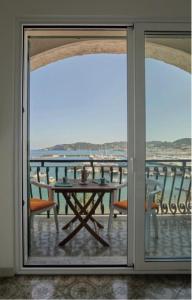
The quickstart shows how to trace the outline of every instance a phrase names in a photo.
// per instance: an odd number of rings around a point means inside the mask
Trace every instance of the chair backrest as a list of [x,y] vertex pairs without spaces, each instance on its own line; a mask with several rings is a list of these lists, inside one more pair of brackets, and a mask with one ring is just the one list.
[[154,179],[147,179],[146,182],[146,195],[147,209],[151,209],[151,206],[153,201],[156,194],[162,191],[162,186],[160,182]]
[[162,189],[161,184],[159,183],[160,182],[154,179],[146,179],[146,195],[147,195],[153,191],[157,190],[161,191]]

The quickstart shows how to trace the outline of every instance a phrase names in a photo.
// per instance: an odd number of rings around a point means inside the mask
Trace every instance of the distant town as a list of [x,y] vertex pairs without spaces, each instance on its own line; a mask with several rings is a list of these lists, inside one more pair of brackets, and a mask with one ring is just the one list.
[[[162,141],[154,141],[146,142],[146,158],[151,160],[156,159],[173,159],[171,160],[178,159],[191,159],[191,138],[183,138],[172,142]],[[107,156],[107,151],[111,150],[116,151],[124,151],[126,156],[127,148],[127,142],[123,141],[113,142],[100,144],[96,144],[84,142],[80,142],[68,144],[60,144],[50,147],[45,148],[39,150],[56,151],[62,150],[67,151],[76,151],[81,150],[96,151],[105,151],[105,155]]]
[[191,159],[191,138],[186,138],[182,139],[179,139],[173,142],[163,142],[157,141],[147,142],[146,153],[147,160],[148,159],[168,159],[172,160],[177,159],[182,160],[187,159]]

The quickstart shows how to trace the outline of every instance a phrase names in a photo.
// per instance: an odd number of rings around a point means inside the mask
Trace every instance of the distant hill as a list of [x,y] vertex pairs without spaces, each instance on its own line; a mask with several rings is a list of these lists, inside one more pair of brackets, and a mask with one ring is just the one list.
[[192,139],[190,138],[181,138],[183,139],[179,139],[173,142],[173,144],[178,145],[191,145],[191,141]]
[[[125,150],[127,147],[127,142],[123,141],[116,142],[115,140],[114,142],[100,144],[96,144],[84,142],[80,142],[68,144],[61,144],[55,145],[51,147],[46,148],[46,150],[105,150],[109,149],[120,150]],[[176,140],[174,142],[160,141],[153,141],[147,142],[147,146],[150,147],[171,147],[176,148],[185,146],[189,147],[191,144],[191,138],[184,138]]]
[[112,149],[119,150],[123,150],[127,148],[127,143],[122,141],[118,142],[105,143],[101,144],[96,144],[84,142],[80,142],[69,144],[61,144],[46,148],[46,150],[103,150]]
[[147,142],[148,147],[149,146],[160,147],[175,147],[186,146],[190,146],[191,144],[191,138],[181,138],[183,139],[179,139],[172,142],[162,141],[153,141]]

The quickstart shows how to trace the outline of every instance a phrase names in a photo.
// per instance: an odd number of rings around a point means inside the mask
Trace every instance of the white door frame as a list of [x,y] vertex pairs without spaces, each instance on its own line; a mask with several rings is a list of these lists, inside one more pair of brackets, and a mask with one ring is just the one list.
[[[128,44],[129,58],[131,53],[132,58],[129,63],[128,73],[129,79],[128,104],[129,102],[128,118],[130,123],[134,124],[134,130],[128,127],[129,142],[132,142],[129,148],[129,158],[132,158],[132,164],[129,164],[129,168],[128,173],[134,175],[128,177],[129,185],[129,205],[128,228],[129,240],[128,249],[129,251],[128,264],[134,263],[134,269],[126,267],[124,268],[99,268],[95,267],[91,268],[63,268],[55,267],[51,268],[41,267],[23,267],[23,260],[28,258],[23,256],[23,247],[27,248],[27,243],[23,244],[22,219],[22,204],[21,200],[23,196],[22,180],[23,174],[22,166],[23,162],[22,151],[22,143],[23,139],[22,132],[22,104],[23,93],[26,93],[25,89],[26,81],[24,81],[24,92],[21,88],[22,77],[25,72],[23,69],[23,57],[21,53],[24,49],[23,45],[24,39],[22,35],[23,27],[38,26],[48,25],[49,26],[82,25],[86,26],[90,25],[109,26],[127,26],[134,21],[115,17],[105,18],[98,17],[92,18],[69,17],[57,18],[44,17],[39,20],[32,17],[24,20],[20,19],[16,20],[16,40],[15,83],[15,146],[15,215],[15,265],[16,273],[21,274],[118,274],[147,273],[184,273],[190,268],[188,263],[182,262],[156,262],[144,263],[144,231],[140,230],[144,227],[144,213],[141,209],[143,203],[144,187],[145,142],[145,127],[138,124],[145,124],[145,107],[143,99],[145,94],[144,77],[144,30],[188,30],[189,26],[183,23],[142,23],[137,20],[134,24],[134,32],[129,32],[130,39]],[[67,20],[65,24],[62,21]],[[137,182],[137,189],[135,187]],[[131,200],[130,196],[133,195]]]
[[[26,266],[28,259],[28,239],[26,238],[28,235],[28,223],[27,219],[28,211],[27,203],[28,195],[27,185],[28,171],[28,131],[29,105],[28,100],[29,88],[28,73],[29,75],[28,62],[29,59],[28,54],[28,36],[25,29],[32,28],[31,22],[29,26],[22,24],[23,35],[20,37],[23,48],[23,59],[21,71],[21,78],[23,82],[22,91],[20,94],[20,100],[18,101],[20,109],[22,108],[22,115],[20,114],[21,129],[22,127],[24,132],[21,131],[19,135],[21,139],[20,154],[19,160],[22,161],[23,168],[22,169],[18,167],[20,170],[20,176],[22,177],[23,189],[21,186],[18,192],[18,209],[16,211],[16,226],[17,230],[16,247],[16,269],[19,274],[27,273],[66,274],[71,274],[75,273],[80,274],[104,274],[102,273],[111,274],[125,274],[133,272],[133,249],[134,241],[128,242],[129,252],[130,254],[127,261],[127,266],[123,267],[114,266],[112,267],[75,267],[71,268],[70,266],[64,267],[36,267]],[[133,34],[132,29],[129,24],[122,25],[114,24],[118,27],[127,27],[130,34],[131,41],[129,42],[130,56],[134,54],[132,48]],[[130,220],[128,217],[128,231],[130,232],[129,236],[133,239],[133,229],[132,229],[134,222],[133,214],[131,214],[131,210],[129,210]],[[133,87],[134,78],[133,75],[135,73],[128,68],[128,75],[132,84],[132,91]],[[132,110],[134,101],[133,92],[130,92],[131,86],[129,83],[129,93],[128,98],[130,98],[132,102]],[[129,113],[128,117],[132,118],[133,114]],[[21,199],[23,199],[24,206],[22,208]],[[54,26],[54,24],[50,22],[49,27]],[[133,174],[133,169],[129,169],[130,173]],[[134,68],[134,64],[132,63],[130,68]],[[66,25],[60,24],[60,28]],[[23,219],[22,223],[17,221]],[[130,125],[129,128],[129,133],[134,131],[130,131]],[[134,138],[132,133],[131,139]],[[106,25],[98,25],[101,27]],[[129,62],[133,62],[132,58]],[[23,209],[23,217],[21,212]],[[132,154],[133,152],[133,146],[132,148]],[[134,144],[132,140],[132,145]],[[129,192],[130,195],[131,188]],[[41,26],[40,30],[42,30]],[[36,31],[35,35],[37,35]],[[129,40],[129,33],[128,38]]]
[[152,271],[157,270],[161,271],[176,270],[190,270],[190,262],[169,260],[165,261],[151,261],[145,262],[144,252],[144,215],[145,217],[144,208],[144,199],[143,195],[145,195],[145,161],[146,157],[145,153],[146,149],[146,145],[145,110],[145,32],[150,31],[159,32],[163,31],[174,32],[190,32],[190,23],[140,23],[135,25],[135,121],[134,127],[135,129],[135,151],[134,155],[135,159],[134,169],[135,189],[135,270],[140,271]]

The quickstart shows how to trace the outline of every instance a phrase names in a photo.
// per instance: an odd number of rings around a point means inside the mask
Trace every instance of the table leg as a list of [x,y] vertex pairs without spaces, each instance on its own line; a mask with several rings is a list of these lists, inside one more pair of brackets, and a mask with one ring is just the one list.
[[76,215],[80,222],[80,223],[66,238],[62,241],[61,241],[59,245],[62,246],[66,244],[69,241],[84,227],[103,245],[105,246],[109,246],[109,244],[92,229],[87,223],[90,219],[90,218],[101,201],[104,194],[104,191],[98,198],[95,203],[91,210],[87,214],[85,218],[82,218],[75,208],[75,206],[71,203],[70,198],[69,196],[64,193],[66,197],[66,200],[69,206]]
[[[94,198],[96,194],[97,193],[93,193],[89,200],[88,201],[85,205],[85,207],[83,207],[77,198],[75,194],[76,193],[72,193],[72,195],[74,199],[76,204],[80,207],[80,211],[79,214],[83,214],[81,213],[86,212],[87,215],[87,211],[86,210],[87,208],[90,204]],[[64,230],[68,228],[71,224],[72,223],[74,223],[77,219],[78,221],[78,218],[76,214],[78,212],[75,204],[75,211],[76,209],[75,216],[65,225],[64,225],[62,229]],[[63,194],[66,200],[67,201],[66,197],[67,198],[71,199],[69,198],[71,197],[67,194]]]
[[115,190],[111,192],[111,196],[110,211],[108,223],[108,234],[111,230],[112,225],[113,211],[114,211],[113,204],[117,199],[117,191]]
[[[85,205],[86,206],[82,206],[82,205],[79,201],[74,193],[72,194],[75,201],[78,205],[80,208],[81,209],[80,214],[84,213],[86,216],[87,214],[88,213],[86,209],[88,208],[92,201],[95,197],[96,193],[94,193]],[[97,224],[98,227],[102,229],[105,227],[97,221],[92,215],[90,218],[90,219],[93,223]]]

